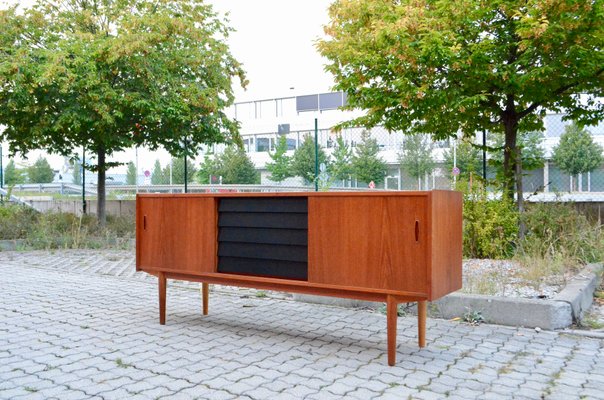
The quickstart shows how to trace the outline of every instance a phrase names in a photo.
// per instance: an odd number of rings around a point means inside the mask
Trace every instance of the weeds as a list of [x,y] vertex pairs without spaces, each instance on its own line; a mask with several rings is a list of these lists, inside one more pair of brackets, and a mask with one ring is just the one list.
[[121,358],[117,358],[116,361],[115,360],[117,366],[121,368],[127,368],[132,367],[132,365],[127,363],[124,363],[122,359]]
[[517,257],[526,265],[532,265],[540,260],[541,264],[550,266],[545,268],[545,274],[567,271],[576,272],[583,264],[604,260],[604,233],[599,223],[589,221],[586,216],[577,211],[573,204],[566,203],[536,203],[529,206],[523,216],[527,229],[527,233],[524,240],[520,242],[516,253]]
[[467,311],[464,314],[462,318],[463,321],[468,323],[471,325],[479,325],[479,324],[484,322],[484,318],[481,311],[473,310],[469,308],[466,308]]
[[[397,316],[402,317],[406,316],[407,314],[404,304],[400,304],[398,305],[397,306]],[[388,314],[387,313],[387,306],[384,302],[378,309],[378,312],[384,315]]]
[[61,212],[39,213],[32,209],[27,207],[11,205],[0,206],[0,240],[13,240],[22,239],[25,243],[25,248],[34,249],[47,249],[125,247],[134,236],[134,217],[118,217],[108,216],[106,226],[100,226],[95,216],[87,215],[77,216],[73,214]]

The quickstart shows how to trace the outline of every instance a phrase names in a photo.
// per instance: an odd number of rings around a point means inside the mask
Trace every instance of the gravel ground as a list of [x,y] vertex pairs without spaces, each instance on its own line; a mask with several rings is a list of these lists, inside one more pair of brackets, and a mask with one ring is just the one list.
[[564,286],[569,276],[557,275],[552,276],[536,281],[529,281],[523,277],[523,267],[520,263],[510,260],[468,259],[463,262],[463,287],[462,291],[468,293],[492,295],[508,297],[539,298],[545,299],[554,297]]

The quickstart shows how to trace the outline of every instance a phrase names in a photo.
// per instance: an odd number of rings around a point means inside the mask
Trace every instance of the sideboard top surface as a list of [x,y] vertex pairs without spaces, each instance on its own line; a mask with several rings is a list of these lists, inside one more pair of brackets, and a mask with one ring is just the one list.
[[415,196],[424,197],[428,196],[432,193],[449,193],[454,192],[449,190],[433,190],[429,191],[353,191],[309,192],[226,192],[204,193],[176,193],[172,194],[168,193],[139,193],[136,197],[147,198],[153,197],[166,198],[198,197],[200,198],[209,197],[213,198],[218,197],[336,197],[340,196],[355,197],[363,197],[374,196],[378,197],[383,196]]

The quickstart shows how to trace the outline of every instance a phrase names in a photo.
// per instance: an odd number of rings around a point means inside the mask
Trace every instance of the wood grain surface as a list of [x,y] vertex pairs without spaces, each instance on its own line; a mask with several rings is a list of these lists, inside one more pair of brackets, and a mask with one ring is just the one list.
[[140,246],[137,261],[137,267],[147,270],[176,270],[184,273],[207,272],[214,272],[216,267],[216,249],[217,237],[215,200],[211,198],[139,198],[137,221],[137,250]]
[[427,281],[427,236],[429,229],[427,218],[428,196],[419,196],[377,197],[345,196],[309,199],[309,282],[371,288],[428,293]]

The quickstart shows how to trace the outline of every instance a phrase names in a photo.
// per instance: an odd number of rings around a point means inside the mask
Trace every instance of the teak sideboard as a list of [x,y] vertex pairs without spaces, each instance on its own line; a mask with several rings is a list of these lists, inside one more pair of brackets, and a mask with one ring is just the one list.
[[387,302],[388,364],[395,365],[396,356],[397,304],[405,302],[418,302],[418,338],[420,347],[425,346],[427,302],[436,299],[461,288],[462,248],[462,195],[455,191],[436,191],[406,192],[331,192],[168,194],[138,194],[136,205],[136,269],[158,276],[160,324],[165,324],[167,278],[202,282],[202,305],[204,314],[208,313],[208,284],[219,284],[300,293]]

